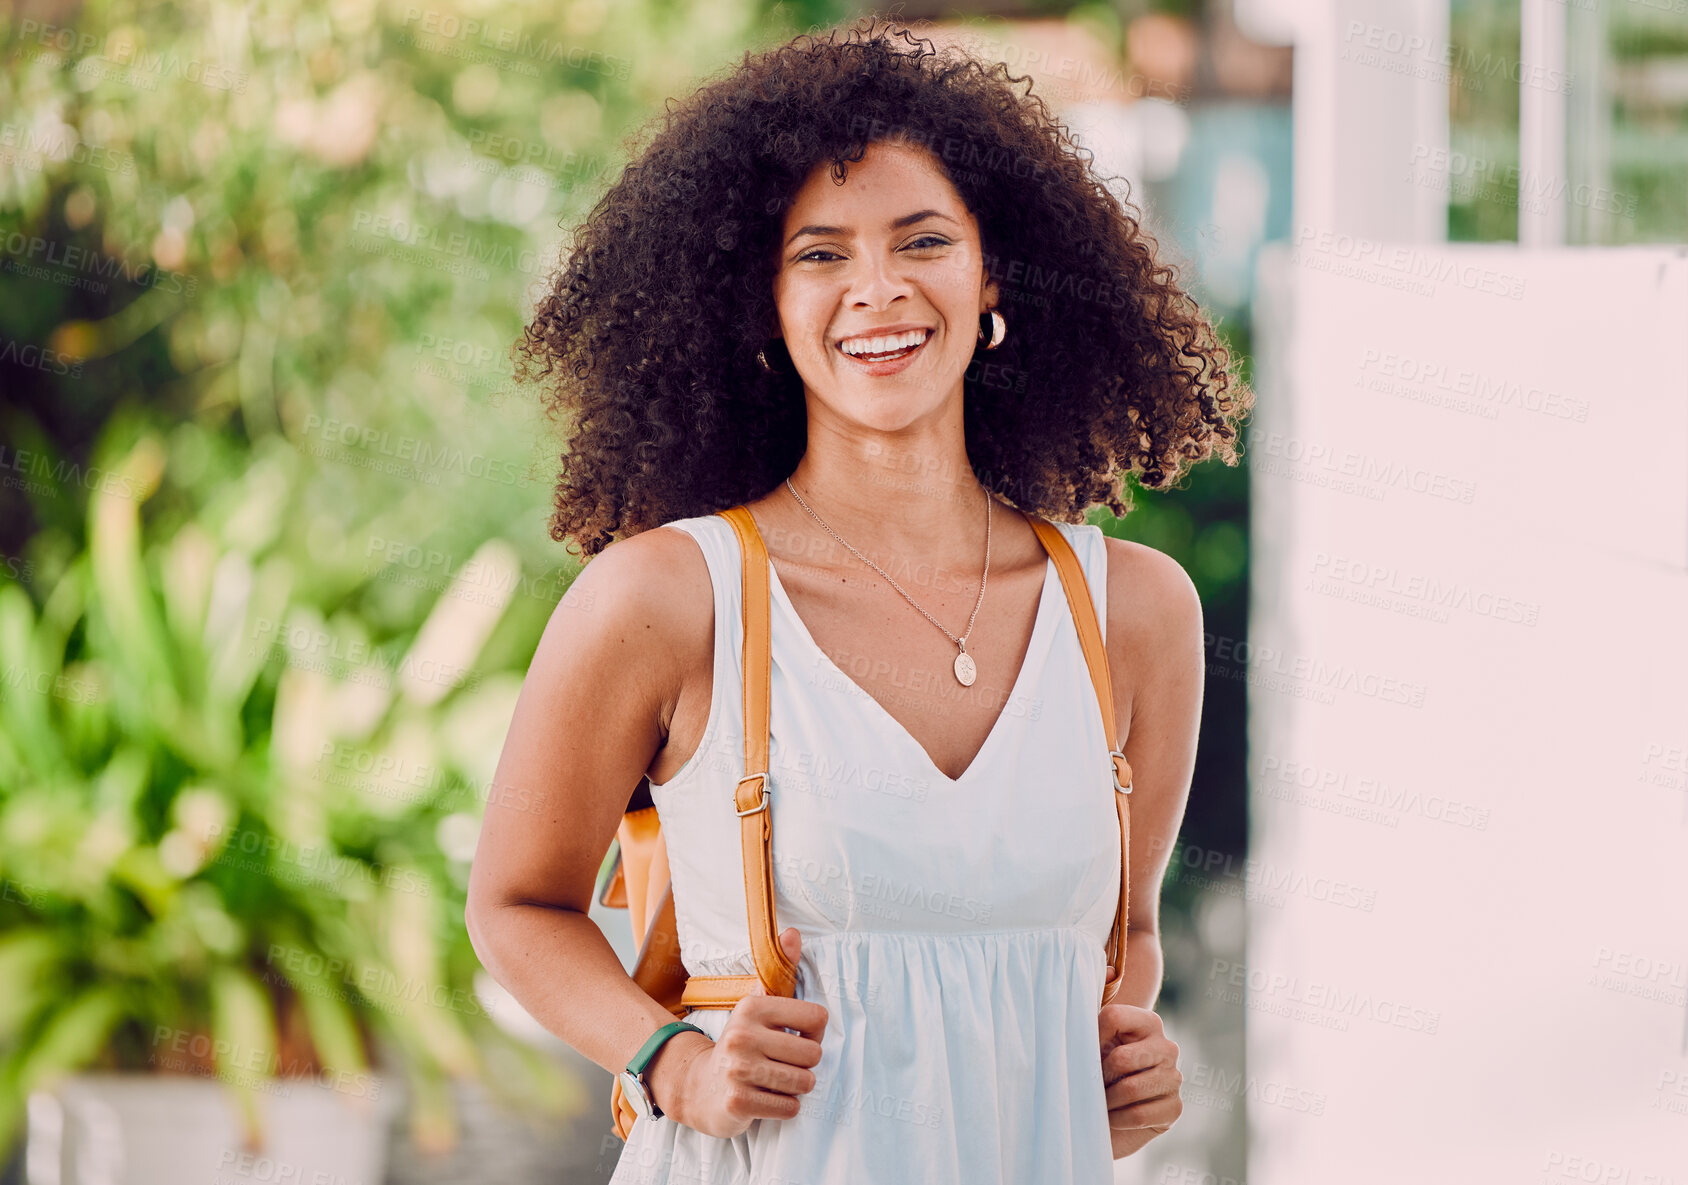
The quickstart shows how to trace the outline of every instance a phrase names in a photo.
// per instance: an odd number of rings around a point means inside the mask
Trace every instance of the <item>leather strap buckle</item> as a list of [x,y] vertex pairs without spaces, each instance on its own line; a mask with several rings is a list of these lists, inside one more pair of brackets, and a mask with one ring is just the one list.
[[770,799],[770,794],[767,784],[766,773],[751,773],[739,779],[737,785],[759,778],[763,780],[761,797],[758,805],[746,810],[736,810],[735,815],[742,817],[767,810]]
[[1110,750],[1109,754],[1111,761],[1113,785],[1117,792],[1128,794],[1132,792],[1133,787],[1131,783],[1121,786],[1119,779],[1119,762],[1126,760],[1125,754],[1118,750]]

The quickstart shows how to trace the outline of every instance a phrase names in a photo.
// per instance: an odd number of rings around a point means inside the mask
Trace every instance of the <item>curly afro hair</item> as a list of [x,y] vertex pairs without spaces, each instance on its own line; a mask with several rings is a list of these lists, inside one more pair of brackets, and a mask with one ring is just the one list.
[[823,162],[839,184],[870,143],[895,139],[929,148],[979,223],[986,266],[1013,330],[999,349],[972,362],[963,383],[967,454],[980,482],[1014,506],[1045,517],[1077,522],[1096,503],[1125,515],[1124,472],[1149,489],[1171,486],[1188,465],[1216,453],[1235,465],[1238,425],[1253,396],[1232,374],[1229,354],[1133,217],[1089,168],[1089,155],[1004,63],[987,64],[869,17],[821,38],[805,35],[738,64],[665,110],[649,140],[583,222],[515,349],[524,381],[555,375],[544,396],[549,412],[564,419],[566,438],[550,530],[556,541],[576,540],[588,559],[619,537],[760,497],[793,471],[807,446],[804,386],[781,349],[772,375],[755,360],[778,322],[773,297],[782,219],[798,189]]

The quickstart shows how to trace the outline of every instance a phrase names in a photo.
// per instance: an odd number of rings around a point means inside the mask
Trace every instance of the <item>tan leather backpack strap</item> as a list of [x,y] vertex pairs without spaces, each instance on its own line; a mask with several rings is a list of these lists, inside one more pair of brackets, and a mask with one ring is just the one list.
[[745,773],[735,789],[735,812],[740,816],[746,902],[753,958],[760,981],[770,995],[794,996],[797,970],[778,945],[771,849],[772,815],[768,772],[770,715],[771,629],[769,558],[756,523],[743,505],[717,512],[731,524],[740,544],[742,570]]
[[1108,659],[1084,570],[1065,535],[1051,523],[1036,516],[1026,515],[1048,555],[1054,560],[1079,637],[1102,717],[1105,736],[1113,766],[1114,794],[1121,844],[1121,880],[1117,911],[1107,944],[1108,975],[1103,989],[1102,1004],[1110,1002],[1119,989],[1124,964],[1124,935],[1128,920],[1129,888],[1129,845],[1130,831],[1128,797],[1132,788],[1132,771],[1119,745]]
[[640,988],[677,1015],[683,1014],[682,997],[685,982],[684,963],[677,939],[677,924],[671,884],[665,883],[651,906],[654,916],[639,948],[632,977]]

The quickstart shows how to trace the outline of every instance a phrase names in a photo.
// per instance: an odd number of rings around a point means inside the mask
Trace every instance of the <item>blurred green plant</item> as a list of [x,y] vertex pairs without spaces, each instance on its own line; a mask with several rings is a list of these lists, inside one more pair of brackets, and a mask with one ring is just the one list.
[[190,519],[167,538],[145,541],[140,506],[158,487],[168,456],[156,436],[144,435],[108,467],[112,479],[90,497],[87,549],[69,558],[39,608],[17,580],[0,581],[0,994],[0,1159],[16,1138],[24,1097],[76,1069],[173,1070],[212,1074],[237,1092],[251,1132],[258,1131],[257,1092],[276,1075],[305,1075],[350,1094],[366,1093],[370,1069],[399,1069],[411,1087],[413,1132],[424,1147],[449,1147],[456,1135],[448,1085],[453,1078],[482,1079],[509,1102],[562,1116],[582,1104],[581,1090],[550,1057],[503,1033],[474,995],[475,960],[461,925],[476,793],[520,680],[482,678],[467,670],[510,597],[512,549],[494,539],[476,557],[502,595],[466,597],[462,585],[446,586],[403,653],[370,644],[360,620],[298,596],[295,561],[277,550],[249,556],[243,530],[290,456],[273,450],[230,490],[228,511],[212,529]]
[[[555,1114],[579,1093],[528,1047],[505,1039],[472,1001],[477,963],[462,926],[464,887],[481,804],[528,657],[573,570],[544,532],[548,443],[531,398],[499,374],[528,292],[560,250],[558,224],[576,221],[624,158],[617,141],[691,75],[781,31],[749,0],[694,11],[653,0],[547,6],[355,3],[133,5],[97,0],[71,8],[0,10],[0,527],[0,1141],[16,1140],[28,1092],[80,1067],[189,1068],[229,1080],[253,1116],[254,1068],[354,1076],[385,1060],[408,1076],[420,1143],[451,1141],[450,1078],[475,1075]],[[812,20],[827,6],[810,3],[784,16]]]

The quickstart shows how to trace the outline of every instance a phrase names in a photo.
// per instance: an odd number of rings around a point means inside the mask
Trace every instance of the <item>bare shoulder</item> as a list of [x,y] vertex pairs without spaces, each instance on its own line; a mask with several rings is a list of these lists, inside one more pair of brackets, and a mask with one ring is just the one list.
[[[540,644],[541,653],[566,637],[595,650],[607,648],[669,658],[689,656],[700,645],[707,648],[711,641],[713,601],[708,565],[697,542],[683,530],[661,526],[613,543],[588,561],[554,611]],[[671,660],[661,664],[670,671],[678,668]]]
[[695,683],[694,653],[700,636],[707,657],[711,610],[707,565],[701,550],[680,531],[658,528],[613,544],[588,561],[551,615],[528,668],[494,776],[499,795],[489,795],[472,876],[471,897],[488,902],[554,903],[585,912],[595,872],[634,787],[663,743],[667,722],[683,691]]
[[1147,545],[1107,536],[1107,647],[1116,685],[1129,689],[1198,677],[1204,662],[1203,617],[1199,594],[1185,569],[1171,556]]
[[1135,634],[1159,634],[1201,624],[1200,598],[1191,578],[1179,562],[1162,551],[1138,542],[1107,536],[1108,620],[1110,638],[1117,624],[1123,632]]

